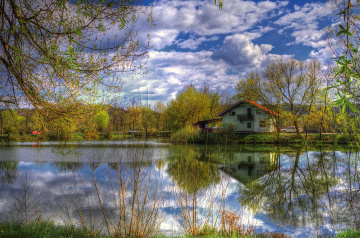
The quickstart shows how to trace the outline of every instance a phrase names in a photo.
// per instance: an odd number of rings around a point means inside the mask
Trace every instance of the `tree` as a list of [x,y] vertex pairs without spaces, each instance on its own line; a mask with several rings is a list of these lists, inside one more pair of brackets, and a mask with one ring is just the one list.
[[179,129],[183,127],[191,125],[202,119],[209,114],[209,107],[210,105],[209,98],[205,95],[199,92],[193,87],[187,87],[181,92],[177,95],[176,99],[171,100],[171,101],[166,109],[166,112],[169,123],[173,129]]
[[104,110],[100,110],[95,116],[94,120],[96,124],[96,127],[99,132],[103,132],[104,129],[109,125],[110,119],[108,112]]
[[[78,111],[79,101],[88,101],[101,92],[102,89],[118,91],[120,86],[116,73],[132,71],[141,68],[141,64],[133,62],[140,59],[144,56],[146,49],[141,49],[136,39],[136,34],[133,30],[139,14],[145,14],[151,21],[151,15],[141,7],[141,2],[132,0],[126,1],[105,0],[93,1],[81,0],[77,1],[55,0],[36,1],[32,0],[0,0],[0,73],[0,102],[5,103],[8,107],[19,106],[22,99],[31,104],[42,116],[48,120],[73,116],[82,116]],[[120,34],[114,37],[109,36],[109,31],[113,34]]]
[[235,97],[239,100],[245,99],[254,101],[264,106],[272,111],[278,114],[274,114],[270,113],[269,115],[274,125],[277,129],[276,131],[279,139],[279,132],[278,128],[280,127],[280,115],[284,115],[279,100],[274,96],[272,92],[268,86],[268,81],[262,79],[258,72],[251,72],[243,79],[238,82],[235,88],[237,93]]
[[154,107],[154,114],[156,121],[156,128],[158,131],[162,129],[163,131],[166,127],[165,114],[165,106],[163,102],[158,100]]
[[19,133],[20,128],[20,124],[23,119],[23,118],[19,116],[17,112],[14,110],[6,110],[1,112],[1,117],[0,115],[2,133],[4,132],[8,134],[13,133]]
[[299,118],[303,116],[305,113],[309,112],[313,104],[320,89],[320,81],[318,78],[318,74],[320,70],[320,65],[317,61],[313,60],[309,62],[303,62],[292,59],[290,60],[285,60],[281,59],[272,61],[263,71],[261,76],[257,73],[253,72],[243,81],[239,82],[236,88],[238,92],[242,96],[257,100],[276,112],[278,112],[280,104],[287,110],[289,111],[289,119],[296,128],[298,137],[301,137],[299,129]]

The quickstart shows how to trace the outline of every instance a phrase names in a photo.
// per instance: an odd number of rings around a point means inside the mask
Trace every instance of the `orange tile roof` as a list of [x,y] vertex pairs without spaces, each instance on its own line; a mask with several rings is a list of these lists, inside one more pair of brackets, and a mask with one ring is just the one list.
[[267,108],[253,101],[252,101],[245,99],[244,99],[245,101],[254,105],[259,108],[268,112],[274,115],[281,116],[281,115],[275,112],[274,112]]

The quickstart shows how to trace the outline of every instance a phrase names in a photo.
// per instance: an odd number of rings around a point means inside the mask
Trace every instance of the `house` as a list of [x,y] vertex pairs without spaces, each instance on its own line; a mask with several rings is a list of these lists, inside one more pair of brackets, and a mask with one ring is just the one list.
[[220,117],[222,117],[222,124],[235,132],[274,132],[276,128],[273,121],[270,116],[270,114],[277,116],[281,116],[278,113],[274,112],[267,108],[253,101],[248,100],[244,100],[239,102],[218,115]]

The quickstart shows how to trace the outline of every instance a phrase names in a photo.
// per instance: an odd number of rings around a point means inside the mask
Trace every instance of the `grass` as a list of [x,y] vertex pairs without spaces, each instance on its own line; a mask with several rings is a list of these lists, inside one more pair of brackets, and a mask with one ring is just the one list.
[[[108,236],[97,233],[92,233],[88,231],[70,226],[57,226],[52,223],[46,222],[33,222],[26,226],[20,223],[11,223],[8,222],[4,223],[0,223],[0,238],[22,238],[26,237],[37,238],[51,238],[55,237],[60,238],[90,238],[88,237],[97,238],[114,238],[114,236]],[[170,236],[173,238],[200,238],[204,237],[211,238],[225,238],[229,237],[236,238],[281,238],[290,237],[280,233],[266,233],[256,234],[254,233],[249,235],[239,234],[235,234],[227,235],[222,232],[215,229],[210,229],[208,230],[204,230],[197,236],[184,235],[180,236]],[[360,230],[350,230],[348,229],[343,231],[336,235],[336,238],[356,238],[360,237]],[[153,236],[159,238],[166,238],[169,236]]]
[[0,238],[23,238],[27,237],[36,238],[51,238],[55,237],[60,238],[80,238],[84,237],[89,238],[89,237],[98,238],[103,238],[107,237],[100,234],[96,234],[80,229],[75,228],[70,226],[57,226],[52,223],[42,222],[34,222],[26,226],[20,223],[0,223]]
[[274,144],[289,145],[293,144],[300,145],[315,145],[319,146],[328,145],[356,145],[357,137],[344,134],[322,134],[322,137],[318,134],[308,134],[302,133],[302,138],[298,138],[295,133],[280,133],[278,138],[275,133],[239,133],[219,132],[215,132],[209,133],[201,132],[194,136],[191,142],[209,144]]
[[[0,223],[0,238],[23,238],[27,237],[36,238],[51,238],[55,237],[60,238],[90,238],[88,237],[97,238],[116,238],[113,236],[107,236],[102,234],[96,233],[92,233],[88,231],[70,226],[57,226],[52,223],[46,222],[35,222],[31,223],[27,226],[20,223]],[[275,233],[268,233],[245,235],[236,234],[228,235],[214,229],[210,229],[212,230],[203,231],[197,236],[184,235],[182,236],[175,236],[175,237],[180,238],[193,238],[197,237],[220,238],[225,238],[229,237],[236,238],[240,237],[247,238],[281,238],[290,237],[283,234]],[[159,238],[165,238],[169,237],[169,236],[153,236]]]
[[340,232],[340,233],[336,235],[336,238],[359,238],[360,236],[360,229],[356,230],[353,230],[347,229]]

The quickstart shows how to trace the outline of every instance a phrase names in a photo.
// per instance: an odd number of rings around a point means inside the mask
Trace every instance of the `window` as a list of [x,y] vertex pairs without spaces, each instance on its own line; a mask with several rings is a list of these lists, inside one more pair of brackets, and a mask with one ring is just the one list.
[[247,108],[247,115],[249,119],[251,116],[251,108]]
[[256,109],[257,114],[261,114],[261,111],[263,111],[259,108]]
[[266,127],[266,121],[260,121],[260,127]]
[[235,111],[230,111],[229,114],[229,116],[235,116]]
[[247,128],[251,128],[251,122],[248,122],[247,124]]

